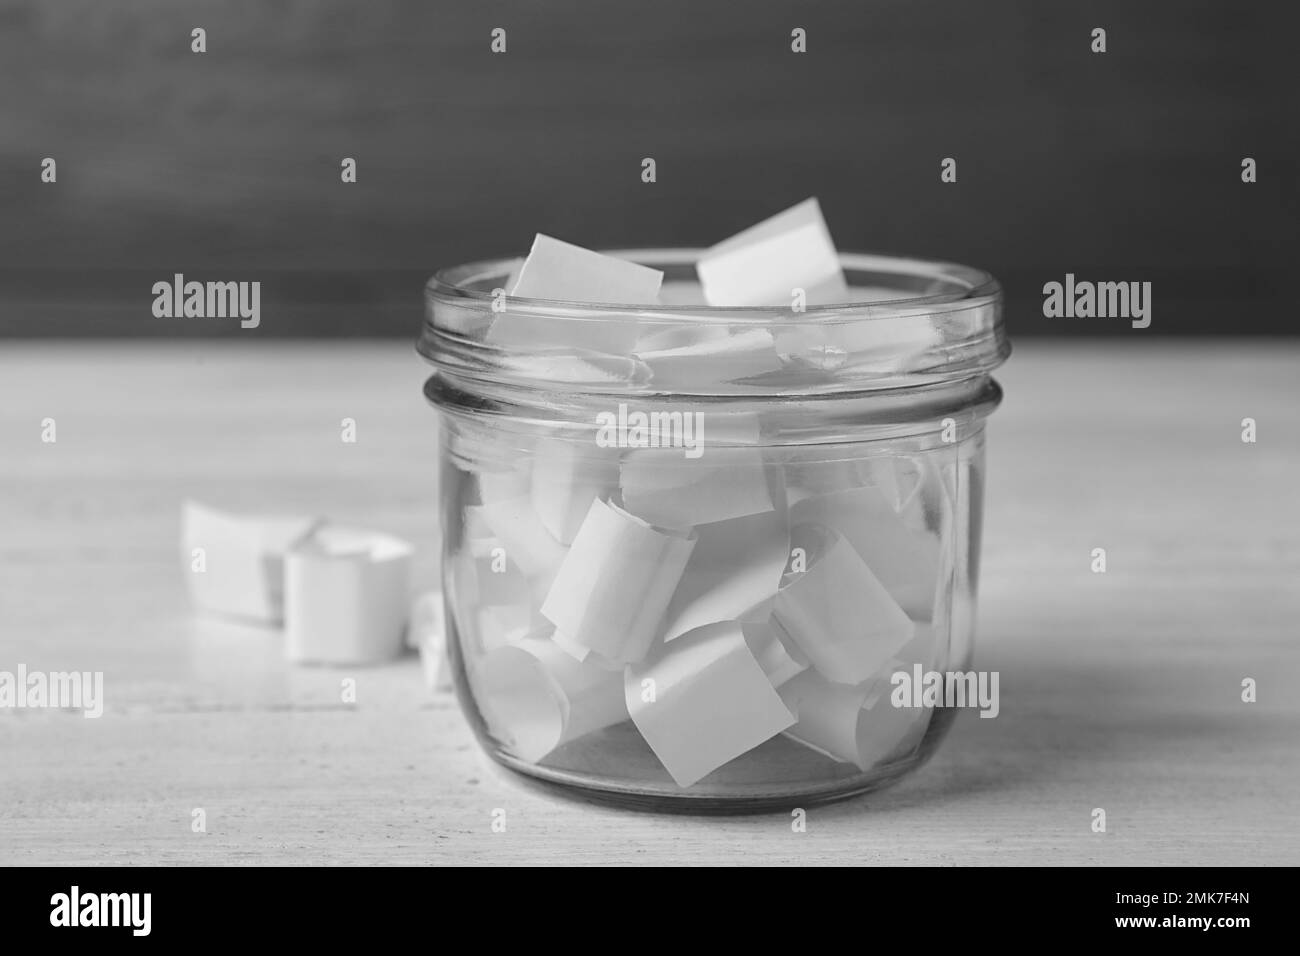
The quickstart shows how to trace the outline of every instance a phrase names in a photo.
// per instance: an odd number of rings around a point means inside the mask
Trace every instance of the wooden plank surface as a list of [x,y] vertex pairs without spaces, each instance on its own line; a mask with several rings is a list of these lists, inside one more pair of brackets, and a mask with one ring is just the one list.
[[[1300,458],[1300,345],[1144,344],[1136,337],[1109,345],[1036,344],[1020,348],[1001,376],[1008,399],[992,419],[978,664],[1001,672],[1001,716],[991,721],[964,714],[934,761],[896,789],[809,813],[807,833],[793,834],[786,815],[733,818],[664,817],[594,807],[527,786],[480,755],[451,698],[426,691],[415,659],[354,671],[291,667],[282,662],[278,633],[199,619],[188,610],[177,552],[178,502],[187,494],[234,507],[315,511],[406,535],[421,547],[418,575],[431,576],[434,526],[432,417],[418,391],[425,372],[408,343],[7,345],[0,352],[0,668],[104,670],[106,707],[99,721],[60,711],[0,710],[0,863],[989,863],[1300,863],[1296,622],[1300,614],[1300,509],[1294,489]],[[340,703],[341,678],[358,680],[357,705]],[[1240,420],[1258,419],[1259,443],[1240,442]],[[1259,702],[1241,703],[1240,680],[1258,679]],[[1092,548],[1107,548],[1108,573],[1090,573]],[[339,441],[341,418],[357,419],[357,444]],[[1106,808],[1108,833],[1090,832],[1092,808]],[[57,420],[57,443],[40,442],[41,419]],[[207,833],[191,833],[191,810],[206,810]],[[490,830],[495,808],[506,809],[506,833]]]

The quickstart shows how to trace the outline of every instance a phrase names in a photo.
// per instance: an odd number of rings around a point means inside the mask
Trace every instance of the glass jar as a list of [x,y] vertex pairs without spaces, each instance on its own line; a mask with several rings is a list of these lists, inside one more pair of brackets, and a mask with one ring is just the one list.
[[919,693],[923,675],[965,671],[971,664],[983,489],[984,421],[1002,395],[989,373],[1008,356],[999,285],[988,273],[950,264],[856,254],[840,256],[854,301],[829,306],[720,308],[703,306],[694,268],[701,250],[633,250],[613,253],[665,272],[660,305],[634,306],[509,298],[501,290],[519,260],[481,262],[440,271],[428,284],[420,352],[435,368],[423,391],[440,416],[440,484],[449,654],[460,704],[487,754],[513,770],[594,798],[654,809],[729,810],[787,808],[851,796],[897,781],[933,754],[959,708]]

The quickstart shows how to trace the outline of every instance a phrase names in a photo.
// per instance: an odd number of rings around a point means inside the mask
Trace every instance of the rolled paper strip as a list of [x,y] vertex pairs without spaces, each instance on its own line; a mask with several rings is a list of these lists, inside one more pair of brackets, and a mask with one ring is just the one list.
[[625,685],[627,711],[640,732],[679,787],[690,787],[711,772],[791,726],[795,721],[748,646],[740,623],[724,622],[696,629],[668,645],[661,645],[653,656],[641,664],[627,667]]
[[510,473],[504,475],[480,475],[481,517],[505,550],[506,558],[528,576],[552,574],[564,558],[566,549],[545,527],[534,508],[526,476]]
[[811,198],[712,247],[703,254],[696,266],[706,301],[711,306],[767,306],[792,304],[792,289],[803,288],[807,304],[847,301],[848,291],[836,250],[816,199]]
[[657,528],[608,502],[596,500],[591,507],[553,581],[540,611],[564,635],[569,644],[596,652],[609,662],[630,663],[642,660],[656,636],[666,610],[697,541],[695,534]]
[[554,538],[564,545],[571,543],[594,500],[608,497],[618,488],[619,466],[618,457],[590,444],[546,437],[538,442],[533,460],[531,491],[533,506],[542,523]]
[[628,452],[623,459],[620,480],[623,504],[628,511],[657,526],[682,529],[770,511],[777,507],[774,483],[785,497],[778,469],[768,467],[758,442],[757,427],[750,418],[721,419],[704,413],[683,412],[683,416],[697,414],[704,425],[696,431],[698,457],[687,458],[680,449],[644,448]]
[[808,555],[806,570],[789,573],[775,599],[773,615],[777,623],[825,678],[841,684],[858,684],[880,669],[913,635],[914,625],[846,539],[835,532],[827,532],[818,553]]
[[931,621],[941,558],[939,537],[908,527],[876,487],[863,487],[806,498],[794,503],[790,510],[791,525],[814,524],[834,529],[846,539],[897,603],[915,620]]
[[665,622],[664,640],[670,641],[700,626],[728,620],[765,620],[769,615],[789,554],[790,542],[785,516],[777,511],[770,511],[696,526],[698,541],[670,603]]
[[401,652],[409,601],[411,545],[395,537],[360,530],[326,526],[290,552],[286,559],[285,587],[286,655],[290,661],[338,664],[372,663],[389,659]]
[[[187,499],[182,506],[182,557],[191,600],[201,610],[273,623],[279,623],[284,617],[284,559],[290,550],[309,536],[320,524],[320,519],[303,516],[260,517],[232,515]],[[194,549],[202,549],[202,564]]]
[[765,329],[752,329],[703,340],[682,346],[639,352],[637,357],[650,368],[650,385],[657,389],[696,389],[703,383],[733,382],[780,370],[782,366],[772,334]]
[[891,699],[890,674],[886,672],[856,686],[832,683],[811,669],[792,679],[779,690],[782,702],[797,714],[797,722],[785,732],[786,736],[840,762],[850,763],[865,771],[891,758],[910,752],[921,741],[930,718],[930,709],[895,707]]
[[538,636],[529,636],[512,645],[491,650],[475,671],[478,689],[489,731],[525,761],[538,762],[561,745],[627,719],[628,715],[624,701],[622,672],[605,670],[576,661],[551,641]]
[[799,674],[807,670],[810,664],[798,653],[797,648],[787,647],[782,637],[780,628],[770,620],[744,623],[742,629],[748,646],[774,688],[778,688]]

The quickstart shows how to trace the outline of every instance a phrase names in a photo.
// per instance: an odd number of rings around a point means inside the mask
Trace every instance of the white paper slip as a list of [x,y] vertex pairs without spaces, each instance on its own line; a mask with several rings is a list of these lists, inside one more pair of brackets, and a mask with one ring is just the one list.
[[193,603],[199,609],[276,624],[283,619],[284,558],[291,548],[310,535],[320,522],[317,518],[292,516],[262,517],[232,515],[189,500],[183,502],[181,546],[184,571]]
[[788,647],[782,636],[782,630],[769,618],[763,621],[744,623],[742,629],[747,644],[772,685],[777,689],[796,676],[808,669],[809,663],[791,643]]
[[761,447],[709,445],[708,414],[704,413],[704,437],[698,458],[686,458],[679,449],[636,449],[628,452],[622,462],[620,482],[623,503],[628,511],[657,526],[682,529],[774,510],[777,505],[772,483],[781,483],[779,474],[770,474]]
[[877,487],[865,487],[806,498],[793,504],[790,511],[792,525],[814,524],[832,528],[844,536],[893,598],[912,619],[920,621],[931,621],[941,559],[940,542],[937,536],[909,528]]
[[408,614],[412,547],[406,542],[391,536],[354,529],[326,526],[291,551],[286,559],[285,590],[286,658],[297,663],[362,664],[388,660],[400,653]]
[[725,622],[696,629],[668,645],[661,645],[650,659],[627,669],[625,687],[627,710],[643,736],[679,787],[689,787],[713,771],[791,726],[795,720],[750,650],[740,623]]
[[563,634],[568,646],[588,649],[610,662],[631,663],[642,659],[657,635],[662,618],[697,541],[695,534],[658,528],[603,500],[594,501],[553,581],[540,611]]
[[789,556],[790,542],[785,516],[773,509],[762,513],[696,526],[698,541],[668,608],[664,637],[667,642],[702,625],[732,620],[743,621],[764,620],[768,617]]
[[699,260],[697,268],[706,301],[710,306],[792,306],[792,289],[803,289],[808,305],[842,302],[848,300],[848,290],[836,250],[816,199],[811,198],[710,248]]
[[923,736],[930,717],[929,710],[894,707],[890,699],[889,675],[885,672],[857,686],[832,683],[811,670],[798,675],[780,688],[779,693],[786,706],[796,713],[798,721],[785,732],[787,736],[840,762],[851,763],[864,772],[894,756],[900,756],[914,748]]
[[436,692],[450,691],[453,686],[445,623],[445,607],[442,592],[432,591],[419,595],[412,604],[407,627],[407,644],[417,649],[427,685]]
[[537,233],[530,252],[521,269],[519,278],[510,294],[519,297],[602,304],[650,305],[656,303],[663,278],[663,272],[618,257],[606,255]]
[[546,637],[529,636],[514,644],[490,651],[475,672],[478,685],[477,693],[490,731],[521,759],[535,763],[563,744],[627,719],[621,671],[608,671],[576,661]]
[[735,382],[780,370],[782,365],[772,333],[764,329],[752,329],[719,336],[710,336],[694,343],[654,350],[638,351],[637,356],[650,369],[650,386],[660,390],[685,390],[698,391],[711,385]]
[[511,472],[502,474],[482,474],[479,478],[481,503],[478,514],[505,551],[506,560],[516,565],[526,576],[551,576],[564,558],[566,549],[546,528],[535,509],[528,474]]
[[534,509],[543,525],[557,541],[566,546],[571,543],[593,502],[598,498],[609,498],[618,487],[619,475],[619,460],[617,455],[599,447],[589,440],[544,438],[538,441],[532,463],[531,495]]
[[912,637],[915,626],[844,537],[820,528],[816,544],[800,535],[808,528],[796,526],[792,534],[795,546],[807,550],[806,570],[788,573],[775,599],[773,617],[778,625],[823,676],[836,683],[858,684],[880,669]]

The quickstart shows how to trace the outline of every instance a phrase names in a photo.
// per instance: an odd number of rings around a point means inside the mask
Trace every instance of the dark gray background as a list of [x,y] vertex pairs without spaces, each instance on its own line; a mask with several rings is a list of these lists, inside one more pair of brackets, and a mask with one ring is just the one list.
[[[1296,253],[1296,35],[1287,4],[1263,2],[816,2],[657,0],[653,2],[179,2],[175,0],[0,0],[0,332],[12,335],[414,336],[420,319],[422,280],[439,265],[525,251],[537,230],[592,247],[710,243],[812,194],[820,197],[839,248],[943,258],[987,267],[1004,281],[1014,334],[1135,334],[1124,319],[1043,319],[1041,285],[1072,271],[1081,279],[1152,281],[1153,324],[1141,335],[1295,333],[1294,297],[1285,293]],[[153,319],[151,285],[178,272],[197,280],[262,280],[262,328],[250,333],[231,320]],[[340,183],[341,157],[358,159],[359,183]],[[1259,183],[1240,182],[1241,157],[1259,161]],[[39,182],[41,158],[58,160],[58,184]],[[1090,53],[1090,30],[1107,28],[1109,53]],[[190,53],[191,27],[207,29],[208,53]],[[790,53],[790,30],[808,30],[808,54]],[[958,183],[939,182],[944,156],[958,159]],[[492,55],[489,32],[507,28],[508,53]],[[658,183],[640,182],[642,157],[657,159]]]

